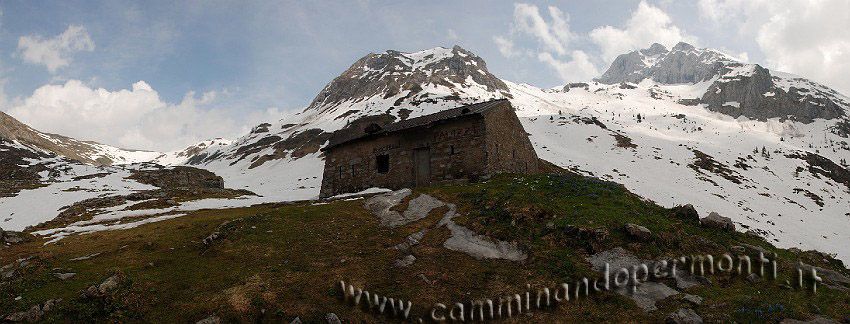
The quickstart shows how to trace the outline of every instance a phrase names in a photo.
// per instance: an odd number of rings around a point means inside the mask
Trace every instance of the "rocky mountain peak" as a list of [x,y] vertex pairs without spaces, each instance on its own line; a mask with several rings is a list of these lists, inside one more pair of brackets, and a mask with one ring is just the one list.
[[668,52],[667,48],[663,45],[658,43],[653,43],[648,49],[644,49],[640,50],[641,53],[647,56],[651,56],[656,55],[663,54]]
[[704,48],[699,49],[690,44],[684,42],[680,42],[669,51],[663,45],[656,43],[646,49],[642,49],[618,56],[609,68],[597,81],[608,84],[613,84],[625,82],[632,82],[637,83],[645,79],[650,79],[656,82],[666,84],[695,83],[708,80],[717,75],[725,64],[731,62],[737,62],[734,58],[715,50]]
[[679,42],[673,47],[672,51],[693,51],[697,49],[692,45],[688,43],[684,42]]
[[[507,85],[488,71],[484,60],[473,53],[457,45],[452,48],[439,47],[410,53],[392,50],[379,54],[371,53],[361,58],[339,76],[329,83],[315,98],[307,109],[323,112],[333,108],[344,102],[360,102],[376,96],[386,99],[395,98],[394,107],[404,103],[413,106],[427,100],[434,100],[440,97],[454,97],[468,88],[477,86],[488,92],[499,93],[509,96]],[[429,90],[438,87],[446,88],[449,95],[441,95]]]
[[659,84],[694,84],[702,82],[712,82],[707,91],[699,98],[682,98],[694,104],[702,104],[709,110],[720,112],[733,117],[741,116],[761,120],[773,118],[798,120],[807,123],[817,119],[832,119],[847,116],[848,99],[833,90],[811,81],[799,77],[778,76],[771,71],[756,64],[741,62],[730,56],[719,51],[707,48],[699,48],[684,42],[679,42],[669,51],[661,44],[652,44],[649,48],[634,51],[618,56],[604,74],[596,80],[602,83],[613,84],[626,82],[637,83],[649,79]]

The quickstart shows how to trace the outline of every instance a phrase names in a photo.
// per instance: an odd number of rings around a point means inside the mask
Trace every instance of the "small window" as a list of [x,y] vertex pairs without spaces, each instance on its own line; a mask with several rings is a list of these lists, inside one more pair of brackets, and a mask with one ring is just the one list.
[[384,155],[380,155],[376,156],[376,160],[377,170],[378,173],[388,173],[389,169],[389,155],[385,154]]
[[344,167],[340,166],[338,168],[338,175],[339,179],[342,179],[343,177],[343,168]]
[[352,178],[355,177],[355,165],[352,165],[350,166],[351,170],[351,174]]
[[455,155],[455,149],[454,145],[450,145],[450,155]]
[[512,152],[512,158],[514,158],[515,160],[516,156],[516,152],[514,149]]

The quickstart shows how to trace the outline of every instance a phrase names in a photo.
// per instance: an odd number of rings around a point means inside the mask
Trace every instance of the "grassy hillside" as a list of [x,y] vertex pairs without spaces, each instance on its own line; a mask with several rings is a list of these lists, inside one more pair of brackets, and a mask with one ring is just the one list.
[[[797,260],[829,269],[845,270],[841,262],[817,253],[780,250],[753,236],[701,227],[698,221],[675,216],[675,210],[665,209],[630,193],[618,184],[570,174],[564,175],[504,176],[482,183],[421,188],[396,207],[402,211],[408,200],[423,192],[456,205],[460,214],[454,221],[491,238],[517,242],[530,257],[524,262],[474,258],[441,246],[451,233],[444,227],[435,228],[447,207],[434,209],[426,218],[394,229],[379,226],[378,219],[363,207],[363,199],[257,206],[249,208],[197,211],[183,217],[149,224],[128,230],[103,232],[67,238],[54,245],[33,242],[0,249],[0,266],[12,263],[17,277],[0,285],[0,314],[22,311],[51,299],[64,299],[41,319],[50,322],[194,322],[215,314],[225,321],[287,323],[297,316],[306,321],[322,322],[326,313],[333,312],[344,320],[376,322],[389,319],[343,303],[339,280],[379,294],[413,301],[412,320],[425,316],[435,302],[448,304],[523,292],[564,282],[572,284],[581,277],[597,278],[585,257],[620,246],[642,259],[657,259],[707,253],[719,255],[745,243],[776,253],[780,271],[779,280],[746,281],[742,276],[710,275],[711,284],[689,288],[685,292],[705,298],[699,307],[682,301],[679,294],[657,302],[659,310],[645,313],[629,298],[613,292],[595,293],[547,310],[534,310],[504,323],[598,321],[630,322],[661,321],[678,308],[694,308],[704,320],[745,322],[821,316],[842,320],[850,317],[850,292],[820,287],[815,295],[803,290],[783,289],[780,284],[793,279],[793,265]],[[423,228],[432,228],[412,250],[418,260],[407,268],[392,265],[401,255],[392,247]],[[622,229],[627,222],[642,225],[652,231],[652,239],[639,241]],[[117,273],[117,287],[103,294],[84,294],[91,285],[98,285]],[[607,233],[604,238],[576,234],[576,228]],[[52,273],[77,273],[64,281]],[[203,241],[214,232],[218,232],[217,239]],[[97,254],[78,262],[71,259]],[[28,258],[26,266],[14,261]]]

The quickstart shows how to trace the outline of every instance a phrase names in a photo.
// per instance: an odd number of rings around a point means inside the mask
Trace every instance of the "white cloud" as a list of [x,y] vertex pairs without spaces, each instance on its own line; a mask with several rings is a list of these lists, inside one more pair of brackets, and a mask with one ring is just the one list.
[[17,53],[24,61],[28,63],[44,65],[51,73],[54,73],[60,68],[67,66],[71,63],[71,53],[82,51],[93,51],[96,46],[84,26],[70,25],[64,32],[52,38],[46,38],[40,35],[21,36],[18,41]]
[[619,55],[637,49],[646,48],[653,43],[659,43],[670,48],[680,41],[685,41],[693,44],[697,41],[696,37],[687,34],[672,23],[670,16],[660,8],[654,7],[645,1],[641,1],[636,11],[634,11],[623,29],[610,26],[598,27],[591,31],[589,35],[592,41],[599,47],[603,59],[606,63],[610,63]]
[[599,75],[600,73],[591,61],[589,56],[585,52],[578,50],[571,52],[571,60],[567,62],[559,60],[554,57],[549,53],[545,52],[538,54],[538,59],[542,62],[546,63],[555,69],[563,82],[565,83],[585,80],[589,80]]
[[[642,0],[623,28],[605,26],[594,29],[587,35],[577,35],[570,30],[568,15],[556,7],[548,6],[549,22],[542,16],[537,6],[523,3],[514,3],[514,20],[511,25],[510,34],[506,36],[493,36],[493,40],[504,57],[511,58],[521,54],[536,58],[554,69],[563,82],[568,82],[591,79],[600,75],[600,66],[607,67],[617,56],[636,49],[645,48],[656,42],[671,47],[680,41],[696,43],[696,37],[690,36],[673,24],[669,15],[662,10]],[[529,37],[540,46],[535,50],[517,48],[515,41],[521,36]],[[579,50],[571,47],[574,42],[592,45],[591,49]],[[592,55],[588,53],[600,53]]]
[[[8,109],[7,113],[39,130],[126,148],[165,151],[176,150],[206,139],[221,137],[234,138],[246,132],[251,125],[234,120],[227,112],[212,107],[219,95],[216,91],[197,95],[193,92],[187,93],[180,103],[173,104],[163,101],[152,87],[144,81],[135,82],[131,88],[112,91],[100,88],[91,88],[79,80],[70,80],[62,84],[42,86],[16,106]],[[264,118],[272,118],[278,111],[270,110],[263,113],[244,116],[243,120],[252,122]]]
[[447,37],[452,40],[458,40],[459,38],[457,34],[453,29],[449,28],[447,31]]
[[563,55],[567,53],[570,41],[576,36],[569,30],[569,16],[564,14],[561,10],[549,5],[548,10],[552,21],[549,25],[541,15],[537,6],[523,3],[516,3],[514,6],[514,32],[524,33],[536,37],[539,42],[548,50],[554,51],[559,55]]
[[513,41],[505,37],[496,35],[497,36],[493,36],[493,40],[496,44],[500,52],[503,56],[508,58],[512,57],[516,54],[513,48]]
[[735,24],[740,34],[750,37],[754,36],[768,68],[794,73],[818,81],[835,88],[845,94],[850,94],[850,78],[845,77],[850,73],[850,39],[847,35],[850,28],[850,2],[843,0],[803,0],[778,2],[774,1],[754,0],[743,1],[739,0],[701,0],[699,4],[701,17],[716,24]]

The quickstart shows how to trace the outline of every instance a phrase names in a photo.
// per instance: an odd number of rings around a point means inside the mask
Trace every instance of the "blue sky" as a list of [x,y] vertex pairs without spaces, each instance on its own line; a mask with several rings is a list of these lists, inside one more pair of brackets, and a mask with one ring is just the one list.
[[[846,1],[817,1],[817,6],[802,0],[779,6],[770,1],[707,0],[695,1],[459,1],[361,1],[99,1],[0,1],[0,109],[39,129],[120,146],[157,150],[172,150],[213,136],[237,137],[258,121],[281,117],[308,104],[323,86],[363,55],[390,49],[409,51],[458,44],[484,58],[491,72],[504,79],[545,87],[591,78],[603,72],[615,55],[658,42],[670,46],[683,39],[699,46],[717,48],[742,59],[799,74],[848,92],[850,83],[837,76],[841,71],[850,72],[850,56],[850,39],[839,30],[849,30],[850,12]],[[109,117],[95,116],[99,109],[107,110]],[[186,119],[172,125],[162,123],[175,118]],[[159,133],[148,131],[155,125]]]

